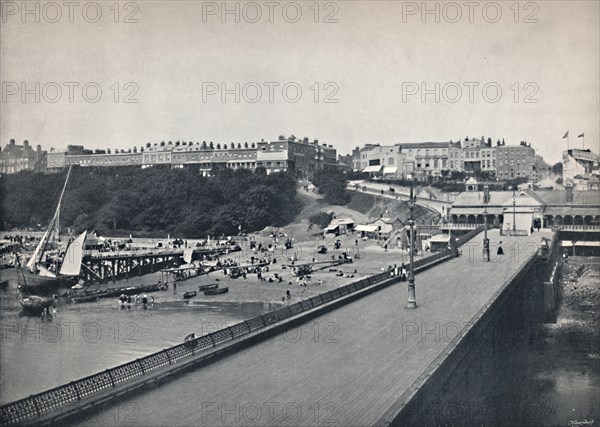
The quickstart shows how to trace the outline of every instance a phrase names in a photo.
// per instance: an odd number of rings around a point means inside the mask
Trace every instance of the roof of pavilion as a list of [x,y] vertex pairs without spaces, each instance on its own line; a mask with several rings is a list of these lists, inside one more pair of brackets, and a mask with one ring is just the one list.
[[[463,192],[458,195],[452,204],[453,207],[483,207],[483,191],[474,191],[472,192]],[[501,206],[506,201],[512,199],[512,192],[490,191],[490,200],[487,206]]]
[[535,192],[540,199],[547,205],[575,205],[579,206],[583,205],[600,206],[600,193],[593,191],[573,191],[573,202],[566,202],[566,198],[565,191],[549,190],[541,190]]

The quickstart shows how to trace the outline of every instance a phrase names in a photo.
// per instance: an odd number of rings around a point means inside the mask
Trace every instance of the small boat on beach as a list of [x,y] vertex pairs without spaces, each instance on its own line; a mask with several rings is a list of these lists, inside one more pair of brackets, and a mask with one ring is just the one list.
[[91,302],[101,298],[105,298],[118,297],[123,294],[126,295],[132,295],[160,291],[168,289],[167,284],[157,283],[159,284],[142,285],[130,287],[125,287],[104,289],[100,289],[92,291],[86,291],[74,293],[70,296],[73,303]]
[[199,291],[205,291],[209,289],[215,289],[219,287],[219,285],[218,283],[214,283],[212,284],[200,285],[199,287]]
[[183,298],[186,299],[192,298],[196,296],[197,294],[197,292],[195,291],[188,291],[183,294]]
[[89,295],[87,296],[75,297],[71,298],[72,302],[75,303],[91,302],[96,301],[99,297],[100,296],[93,295]]
[[40,315],[44,310],[46,308],[53,306],[54,302],[54,297],[46,297],[31,295],[21,299],[20,302],[22,306],[23,310],[26,314],[35,315]]
[[228,286],[223,288],[216,288],[208,289],[204,291],[204,295],[217,295],[227,293],[229,290]]

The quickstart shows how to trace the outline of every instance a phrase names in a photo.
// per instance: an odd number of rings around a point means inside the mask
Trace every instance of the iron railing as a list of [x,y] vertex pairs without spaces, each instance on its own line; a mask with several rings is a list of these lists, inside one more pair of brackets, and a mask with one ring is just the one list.
[[[30,424],[68,405],[74,404],[92,395],[118,386],[123,383],[149,374],[158,369],[172,365],[182,360],[187,359],[221,344],[237,340],[244,336],[296,315],[363,289],[385,281],[393,277],[393,269],[383,272],[301,301],[194,339],[122,365],[112,368],[1,406],[0,411],[0,425]],[[457,255],[450,248],[414,262],[414,269],[420,269],[426,265]],[[457,240],[457,245],[462,245],[481,231],[479,228],[468,233]]]

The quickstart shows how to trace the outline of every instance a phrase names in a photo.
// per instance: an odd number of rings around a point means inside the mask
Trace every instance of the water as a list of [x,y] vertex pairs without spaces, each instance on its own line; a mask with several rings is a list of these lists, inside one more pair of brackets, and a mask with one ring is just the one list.
[[[528,325],[528,338],[519,340],[492,360],[485,360],[482,375],[470,380],[469,387],[442,397],[444,403],[439,407],[425,408],[435,415],[437,425],[492,425],[555,426],[587,421],[600,422],[600,332],[597,326],[600,322],[600,262],[598,258],[571,258],[561,279],[562,299],[556,323]],[[189,332],[206,333],[276,308],[274,304],[260,303],[193,302],[190,306],[156,292],[157,303],[149,309],[119,310],[114,301],[64,305],[52,321],[19,317],[15,290],[0,291],[2,329],[2,345],[0,350],[1,402],[5,403],[142,356],[181,342]],[[574,274],[579,265],[587,265],[581,277]]]
[[[564,272],[561,282],[563,300],[555,324],[541,324],[536,326],[528,340],[521,340],[510,352],[494,373],[496,380],[484,399],[484,405],[503,402],[507,413],[502,418],[508,425],[569,425],[573,422],[594,420],[600,423],[600,332],[598,328],[600,321],[600,263],[598,258],[572,258],[564,266]],[[582,275],[578,278],[574,271],[583,264],[587,265]]]
[[[556,323],[528,323],[521,326],[520,337],[508,346],[493,351],[470,365],[468,370],[473,372],[466,387],[464,380],[464,370],[452,381],[450,389],[429,401],[429,406],[421,407],[416,418],[421,426],[430,424],[460,426],[482,425],[507,426],[556,426],[583,425],[588,421],[600,422],[600,310],[600,263],[598,258],[571,258],[565,266],[561,280],[562,302],[558,311]],[[580,277],[575,272],[583,263],[587,266]]]
[[[7,403],[132,360],[180,343],[188,333],[194,332],[197,336],[214,331],[278,308],[276,304],[255,302],[249,303],[192,301],[189,305],[177,298],[169,291],[150,294],[155,296],[157,302],[146,309],[134,304],[130,310],[121,310],[114,299],[101,300],[97,302],[76,304],[60,304],[56,315],[47,320],[19,315],[20,309],[17,292],[12,282],[8,289],[0,291],[1,346],[0,351],[0,403]],[[3,280],[14,280],[14,269],[2,272]]]

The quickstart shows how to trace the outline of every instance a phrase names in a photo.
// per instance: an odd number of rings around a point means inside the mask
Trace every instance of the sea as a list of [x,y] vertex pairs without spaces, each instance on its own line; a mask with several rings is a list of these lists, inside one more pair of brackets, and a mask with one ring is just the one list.
[[[155,303],[146,309],[134,304],[131,309],[121,310],[114,300],[77,304],[58,305],[56,315],[46,319],[21,316],[14,270],[2,270],[0,280],[9,280],[9,286],[0,290],[1,345],[0,350],[0,403],[7,403],[132,360],[180,343],[188,333],[207,333],[278,308],[271,303],[234,303],[214,302],[189,305],[163,297],[158,292]],[[481,391],[475,406],[481,411],[474,419],[478,425],[565,425],[585,425],[600,423],[600,280],[600,257],[572,257],[564,261],[560,282],[561,298],[555,323],[535,324],[529,339],[519,340],[493,368],[493,372],[473,388]],[[467,412],[457,409],[440,420],[447,425],[470,425]]]

